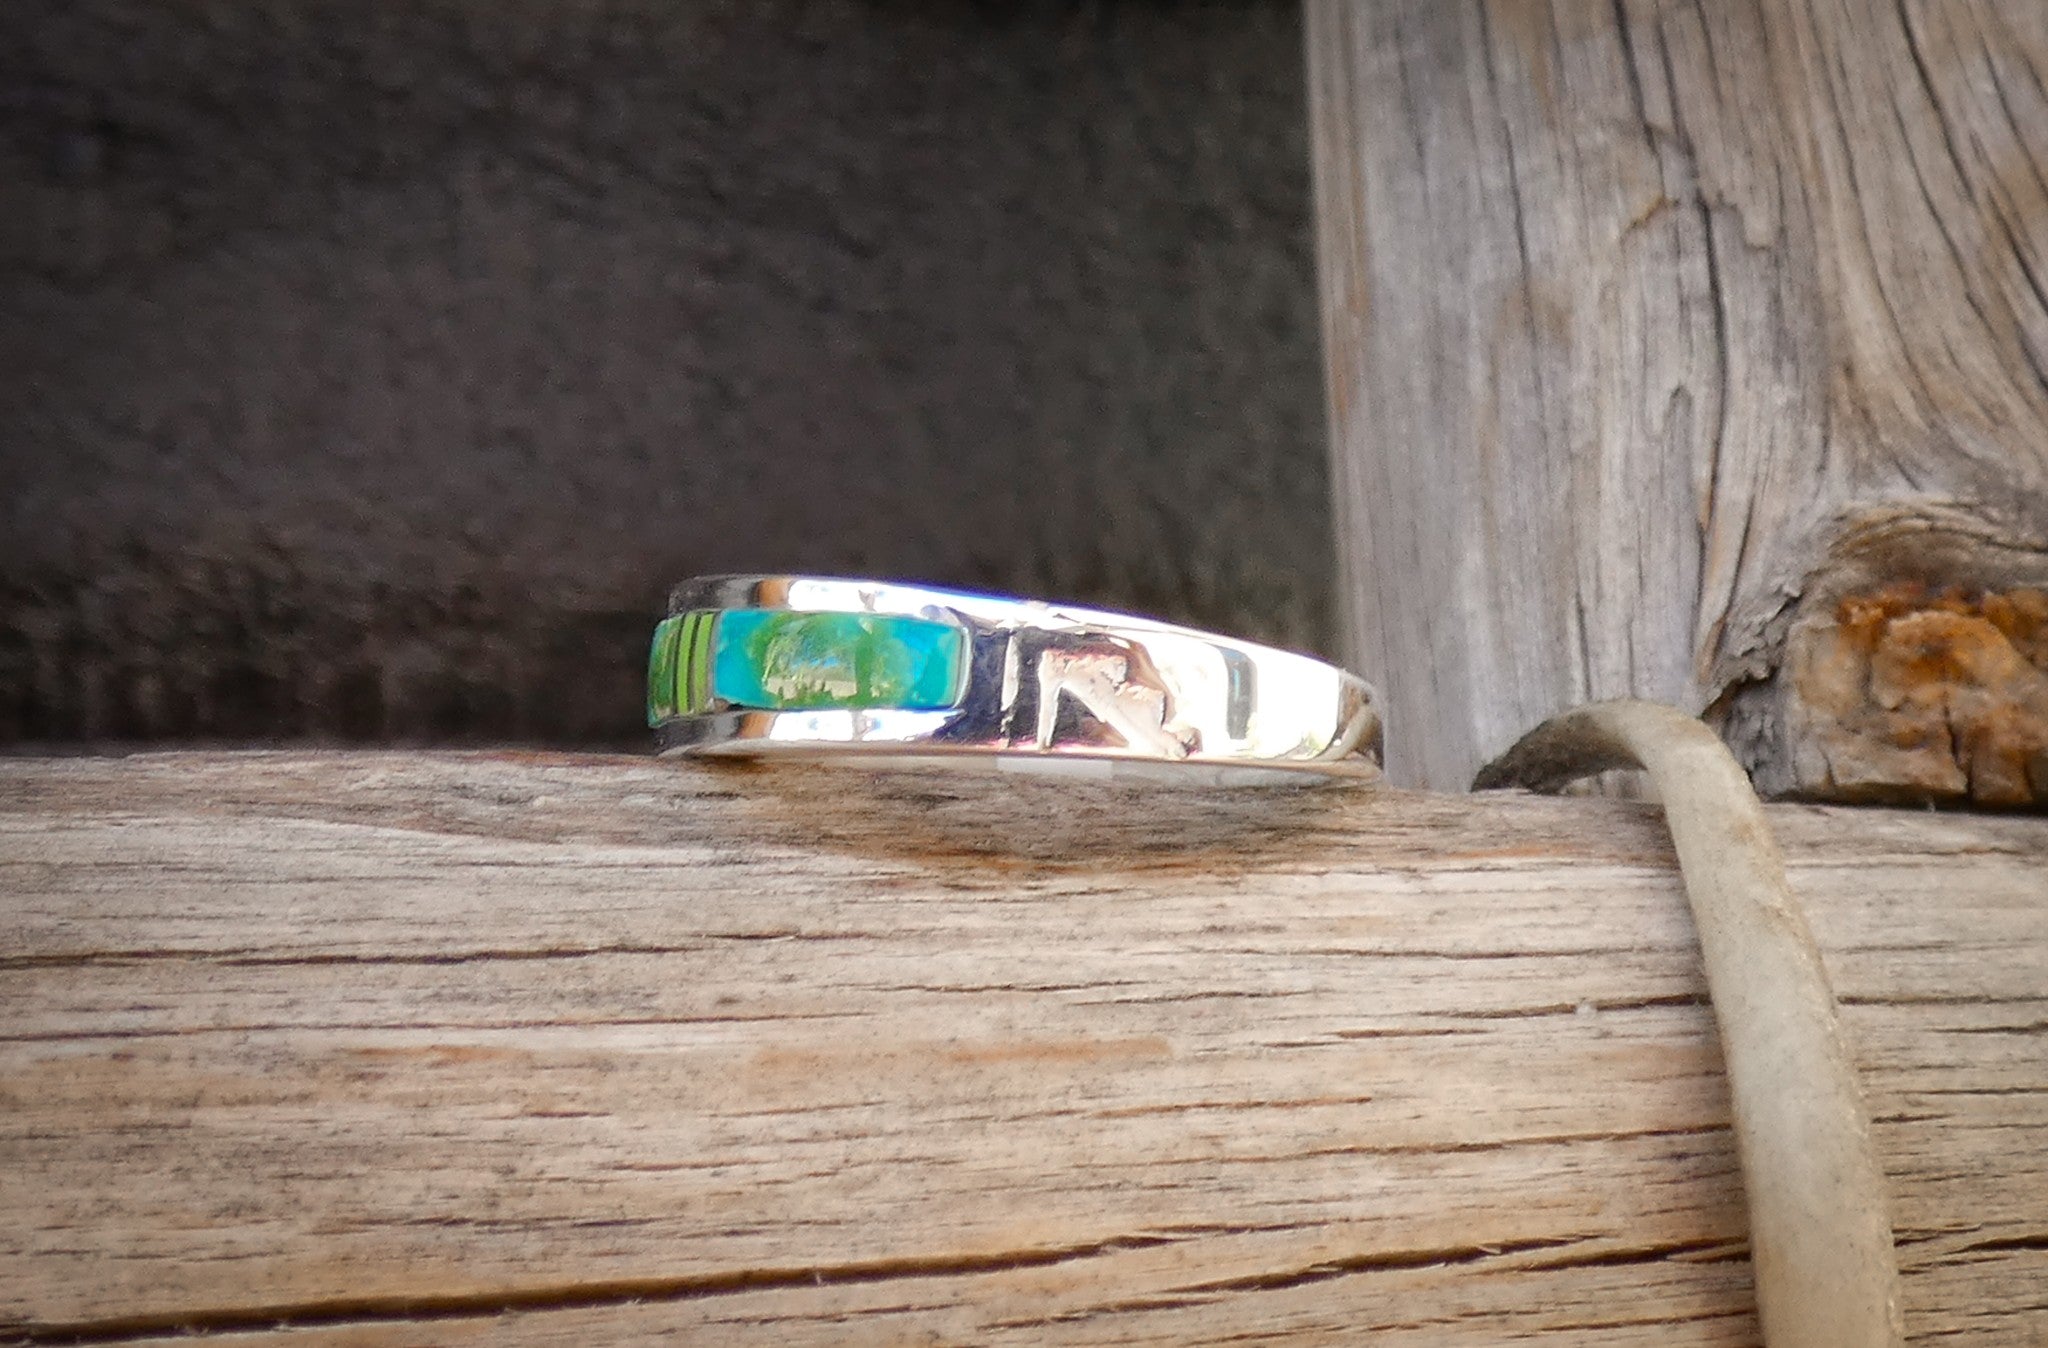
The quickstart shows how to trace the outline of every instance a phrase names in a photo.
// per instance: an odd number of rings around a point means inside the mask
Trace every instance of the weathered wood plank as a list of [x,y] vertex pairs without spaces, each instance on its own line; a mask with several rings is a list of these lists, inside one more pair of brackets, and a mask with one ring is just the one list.
[[[709,771],[638,759],[299,753],[0,763],[0,1331],[71,1342],[152,1341],[197,1325],[290,1342],[367,1344],[582,1341],[1180,1343],[1375,1332],[1391,1343],[1739,1344],[1754,1340],[1740,1194],[1712,1030],[1678,882],[1655,809],[1626,803],[1330,790],[1191,792],[822,770]],[[1913,1335],[1992,1345],[2048,1341],[2048,822],[1783,806],[1771,810],[1843,1000],[1893,1183]]]
[[2048,805],[2048,5],[2028,0],[1696,4],[1696,0],[1310,0],[1308,50],[1325,334],[1350,653],[1387,692],[1393,779],[1450,790],[1543,718],[1588,700],[1635,695],[1711,711],[1767,793]]

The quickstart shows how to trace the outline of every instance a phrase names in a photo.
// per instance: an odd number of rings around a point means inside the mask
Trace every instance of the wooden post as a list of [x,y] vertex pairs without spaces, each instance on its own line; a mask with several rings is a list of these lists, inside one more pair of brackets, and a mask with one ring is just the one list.
[[1709,712],[1765,791],[1837,799],[1967,799],[1997,806],[2048,802],[2048,6],[2033,0],[1798,1],[1701,5],[1675,0],[1309,0],[1308,59],[1339,530],[1351,656],[1388,693],[1390,768],[1397,781],[1461,790],[1476,767],[1546,715],[1589,699],[1635,694]]
[[[1539,1339],[1616,1348],[1755,1342],[1743,1202],[1710,1010],[1663,820],[1632,803],[1350,789],[1200,792],[800,768],[721,771],[618,757],[296,753],[0,763],[0,1341],[168,1345],[213,1330],[244,1346],[696,1342],[721,1344],[1363,1342],[1426,1348]],[[1769,811],[1840,996],[1890,1183],[1912,1333],[1943,1344],[2028,1345],[2048,1337],[2048,1060],[2039,1052],[2048,954],[2048,826],[2039,821],[1775,805]]]

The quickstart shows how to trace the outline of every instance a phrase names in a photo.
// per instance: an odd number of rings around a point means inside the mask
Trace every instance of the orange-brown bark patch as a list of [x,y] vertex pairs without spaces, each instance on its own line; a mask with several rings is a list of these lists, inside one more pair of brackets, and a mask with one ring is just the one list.
[[1990,591],[1896,583],[1841,598],[1831,623],[1816,624],[1792,663],[1794,686],[1809,716],[1808,734],[1827,762],[1828,794],[1863,799],[1952,799],[1999,806],[2048,805],[2048,593],[2030,588]]

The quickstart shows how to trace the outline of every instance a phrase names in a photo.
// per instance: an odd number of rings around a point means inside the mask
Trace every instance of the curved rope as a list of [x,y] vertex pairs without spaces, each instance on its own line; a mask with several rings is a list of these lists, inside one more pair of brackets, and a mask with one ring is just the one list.
[[1551,792],[1580,777],[1620,767],[1643,767],[1661,793],[1699,937],[1731,1089],[1735,1130],[1750,1212],[1752,1262],[1765,1341],[1775,1348],[1885,1348],[1903,1343],[1896,1263],[1881,1168],[1822,962],[1750,781],[1717,736],[1700,721],[1662,704],[1627,700],[1588,705],[1544,722],[1478,775],[1474,790],[1519,786]]

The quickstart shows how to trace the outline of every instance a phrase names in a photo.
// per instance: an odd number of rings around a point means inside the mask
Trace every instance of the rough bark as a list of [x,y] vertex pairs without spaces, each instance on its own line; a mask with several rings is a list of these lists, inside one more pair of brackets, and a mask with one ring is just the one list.
[[[1756,1333],[1727,1100],[1685,902],[1657,810],[1625,802],[1318,789],[1214,793],[818,770],[714,771],[625,759],[458,755],[185,755],[0,765],[0,1331],[65,1342],[151,1342],[196,1325],[277,1343],[820,1342],[1206,1343],[1232,1339],[1489,1345],[1547,1333],[1574,1345],[1748,1344]],[[1909,1330],[1919,1340],[2007,1345],[2048,1339],[2048,1080],[2042,1065],[2048,824],[1781,805],[1767,810],[1835,983],[1894,1196]]]
[[[1689,0],[1466,0],[1456,4],[1311,2],[1308,51],[1345,613],[1352,653],[1388,689],[1395,779],[1451,788],[1542,717],[1586,700],[1635,695],[1711,711],[1765,790],[1834,798],[1955,799],[2002,805],[2048,802],[2048,706],[2040,635],[2048,565],[2048,8],[2028,0],[1696,4]],[[1886,642],[1926,660],[1871,660]]]

